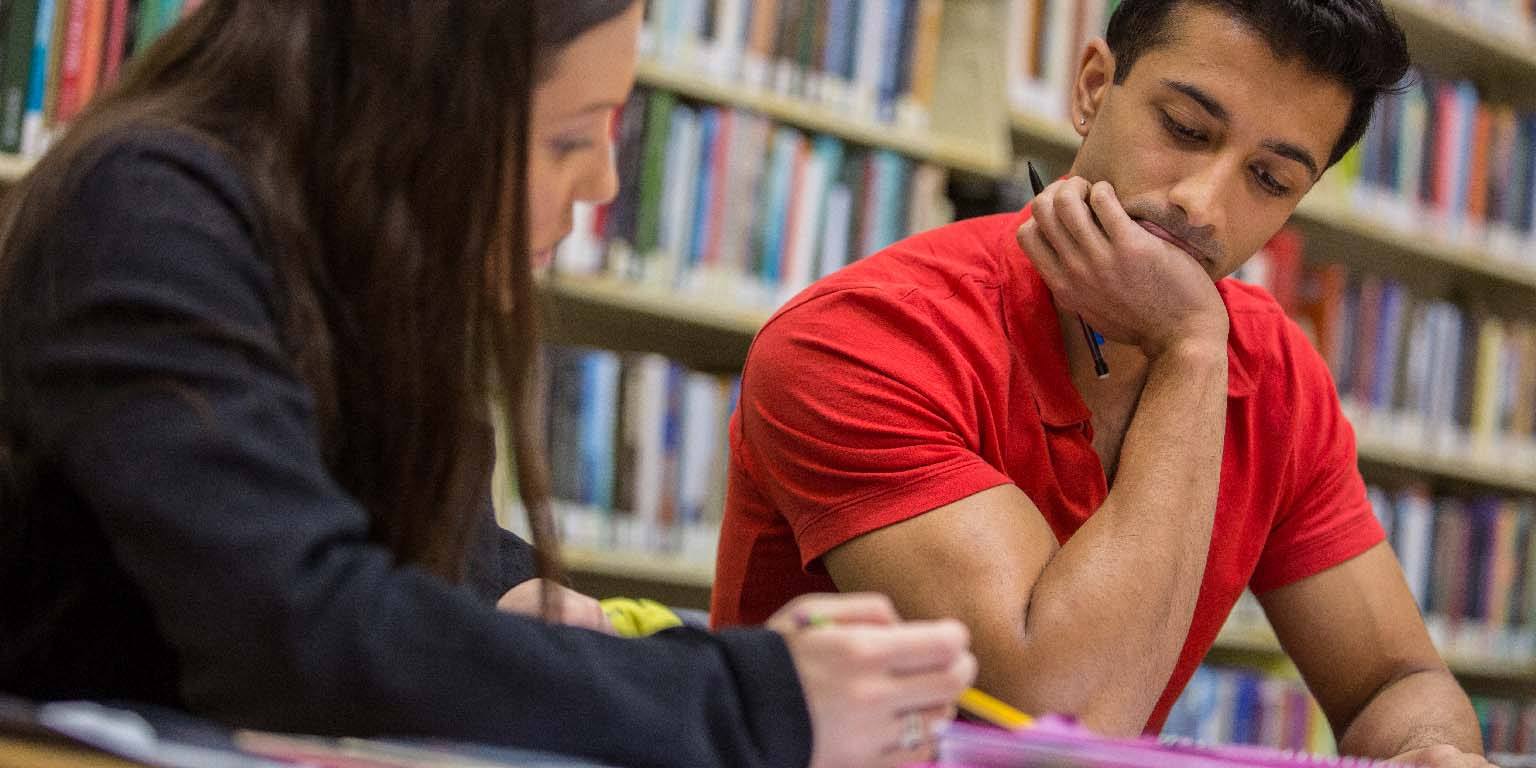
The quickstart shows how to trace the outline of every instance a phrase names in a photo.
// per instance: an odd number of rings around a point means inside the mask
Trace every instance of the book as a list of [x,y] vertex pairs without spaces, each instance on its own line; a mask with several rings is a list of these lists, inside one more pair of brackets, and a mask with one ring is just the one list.
[[23,147],[23,120],[27,105],[31,69],[37,57],[34,52],[41,5],[45,3],[22,0],[5,4],[3,16],[5,54],[0,66],[0,111],[0,151],[19,154]]

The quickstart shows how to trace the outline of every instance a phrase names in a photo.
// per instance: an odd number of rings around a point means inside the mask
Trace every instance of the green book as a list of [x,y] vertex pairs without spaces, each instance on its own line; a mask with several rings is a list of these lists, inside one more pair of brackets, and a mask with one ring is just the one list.
[[37,0],[13,0],[0,9],[4,37],[3,60],[0,64],[0,103],[0,144],[0,152],[15,153],[21,152],[23,118],[28,87],[39,4]]
[[635,238],[636,255],[644,260],[658,248],[667,147],[672,113],[676,105],[676,96],[667,92],[652,92],[647,112],[639,196],[639,208]]
[[136,53],[147,49],[158,35],[159,20],[161,13],[161,0],[142,0],[138,12],[136,29],[134,31],[134,44],[133,48]]

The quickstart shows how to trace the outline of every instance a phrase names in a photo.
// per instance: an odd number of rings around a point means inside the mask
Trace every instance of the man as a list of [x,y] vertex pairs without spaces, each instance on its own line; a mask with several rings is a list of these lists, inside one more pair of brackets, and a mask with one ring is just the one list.
[[[1408,62],[1402,33],[1376,0],[1123,0],[1102,39],[1085,48],[1071,95],[1073,124],[1083,140],[1068,178],[1049,186],[1023,213],[968,220],[911,238],[822,281],[786,305],[757,337],[745,370],[740,408],[732,423],[732,473],[717,570],[712,618],[721,625],[760,621],[795,594],[832,588],[886,592],[906,617],[957,616],[969,625],[982,670],[977,685],[1031,712],[1074,712],[1096,729],[1120,735],[1158,729],[1244,588],[1251,587],[1327,715],[1344,752],[1445,766],[1483,766],[1479,730],[1468,700],[1437,654],[1364,494],[1352,436],[1324,364],[1299,330],[1262,291],[1223,279],[1277,232],[1321,175],[1359,139],[1378,95],[1401,80]],[[1096,379],[1078,313],[1107,337],[1108,378]]]

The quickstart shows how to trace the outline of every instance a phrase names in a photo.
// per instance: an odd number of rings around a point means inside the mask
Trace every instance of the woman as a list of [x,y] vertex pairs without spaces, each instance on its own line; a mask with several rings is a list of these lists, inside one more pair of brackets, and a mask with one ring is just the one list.
[[[494,529],[486,501],[492,453],[486,402],[505,402],[523,499],[536,534],[538,575],[559,578],[538,454],[525,401],[533,329],[529,253],[546,251],[568,231],[570,203],[614,194],[607,122],[632,85],[640,6],[630,0],[212,0],[145,54],[118,89],[99,101],[11,196],[0,260],[1,569],[8,594],[0,627],[0,689],[37,698],[120,698],[179,706],[238,725],[324,733],[429,735],[510,744],[639,765],[895,765],[924,755],[923,734],[975,673],[964,631],[955,623],[899,624],[883,599],[819,597],[789,608],[762,629],[717,634],[681,630],[631,641],[494,610],[495,601],[528,606],[529,549]],[[560,615],[561,592],[548,591],[545,615]],[[800,629],[818,618],[839,626]]]

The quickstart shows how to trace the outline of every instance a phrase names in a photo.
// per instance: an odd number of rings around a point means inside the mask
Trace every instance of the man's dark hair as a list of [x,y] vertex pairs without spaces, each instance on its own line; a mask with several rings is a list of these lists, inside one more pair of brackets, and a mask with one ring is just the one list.
[[1351,91],[1354,102],[1346,125],[1327,162],[1334,165],[1365,133],[1378,97],[1400,85],[1410,65],[1405,35],[1379,0],[1122,0],[1109,22],[1105,40],[1116,59],[1115,84],[1121,84],[1141,55],[1170,41],[1170,16],[1179,5],[1197,3],[1224,10],[1258,33],[1281,59],[1300,57],[1315,72],[1333,78]]

